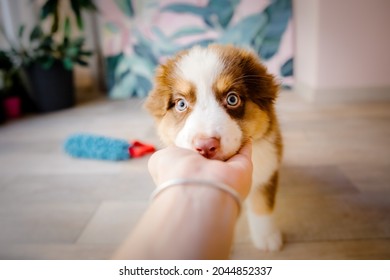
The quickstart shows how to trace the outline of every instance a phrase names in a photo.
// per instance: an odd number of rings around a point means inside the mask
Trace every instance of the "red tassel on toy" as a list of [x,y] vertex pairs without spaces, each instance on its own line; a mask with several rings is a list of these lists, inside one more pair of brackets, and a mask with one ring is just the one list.
[[154,146],[140,142],[141,141],[134,141],[130,147],[129,148],[129,152],[130,156],[136,158],[136,157],[140,157],[146,154],[155,152],[155,150]]

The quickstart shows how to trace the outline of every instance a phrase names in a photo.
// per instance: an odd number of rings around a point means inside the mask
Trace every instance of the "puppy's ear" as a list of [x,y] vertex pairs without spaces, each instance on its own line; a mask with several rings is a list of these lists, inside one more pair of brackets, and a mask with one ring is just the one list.
[[166,114],[169,107],[169,103],[171,98],[171,93],[170,88],[168,83],[169,83],[167,75],[167,68],[165,65],[161,65],[156,69],[155,82],[154,88],[151,91],[144,104],[144,108],[157,120],[160,120]]
[[267,73],[262,75],[261,75],[257,82],[256,81],[256,86],[257,90],[253,92],[255,93],[254,94],[250,94],[250,97],[254,103],[256,103],[260,108],[265,109],[269,108],[274,102],[277,96],[279,89],[279,85],[277,84],[273,75]]
[[244,67],[244,77],[245,82],[248,92],[249,98],[261,108],[266,109],[270,107],[273,103],[277,96],[279,89],[279,85],[276,81],[275,77],[271,74],[269,74],[265,66],[262,65],[258,57],[251,53],[247,53],[244,59],[243,67]]
[[167,107],[166,102],[167,104],[167,98],[168,100],[170,99],[166,97],[166,95],[159,94],[159,93],[158,89],[154,88],[149,94],[144,104],[144,108],[156,119],[158,120],[162,118],[166,113],[167,111]]
[[185,50],[178,53],[172,58],[167,59],[167,61],[156,68],[156,72],[155,76],[154,87],[145,102],[144,106],[149,112],[157,121],[161,120],[172,106],[172,89],[174,88],[176,77],[175,70],[177,63],[182,57],[189,52]]

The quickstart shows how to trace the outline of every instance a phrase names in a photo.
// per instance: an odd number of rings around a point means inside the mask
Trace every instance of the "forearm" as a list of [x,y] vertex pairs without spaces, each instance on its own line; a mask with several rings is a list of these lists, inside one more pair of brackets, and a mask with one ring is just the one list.
[[229,194],[214,188],[203,186],[186,185],[172,187],[159,194],[152,203],[131,235],[126,241],[115,257],[121,259],[223,259],[228,258],[233,238],[234,227],[238,214],[238,205]]

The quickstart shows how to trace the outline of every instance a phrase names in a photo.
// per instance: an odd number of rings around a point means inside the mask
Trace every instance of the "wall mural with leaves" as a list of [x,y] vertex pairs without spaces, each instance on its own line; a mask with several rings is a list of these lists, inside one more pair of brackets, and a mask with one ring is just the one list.
[[290,87],[293,82],[292,0],[144,0],[121,0],[107,1],[101,0],[99,4],[103,20],[103,47],[106,63],[107,83],[110,97],[115,98],[143,97],[147,95],[152,86],[154,72],[157,65],[178,51],[197,45],[205,46],[211,43],[233,44],[253,49],[260,57],[271,73],[276,75],[284,86]]

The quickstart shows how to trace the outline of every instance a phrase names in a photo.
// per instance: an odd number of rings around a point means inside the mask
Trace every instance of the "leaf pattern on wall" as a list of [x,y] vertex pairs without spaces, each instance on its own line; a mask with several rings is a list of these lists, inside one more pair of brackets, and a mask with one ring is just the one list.
[[133,6],[132,0],[115,0],[116,5],[119,7],[126,16],[130,17],[130,18],[135,16],[135,14]]
[[281,75],[284,77],[292,76],[293,74],[293,58],[289,58],[281,67]]
[[[162,1],[152,0],[114,0],[115,6],[107,1],[101,1],[102,9],[105,14],[104,31],[103,42],[111,47],[116,45],[117,51],[106,50],[107,81],[110,96],[114,98],[143,97],[147,95],[152,86],[153,77],[156,66],[166,58],[181,50],[197,45],[206,46],[211,43],[233,44],[250,48],[257,52],[267,66],[278,54],[283,36],[292,17],[291,0],[263,0],[259,1],[239,0],[212,0],[204,1],[205,5],[200,7],[199,1],[192,0],[182,1],[166,0]],[[279,64],[275,74],[280,77],[287,77],[292,76],[293,68],[292,58]],[[109,14],[114,8],[121,13],[110,19]]]
[[267,15],[268,21],[266,27],[264,38],[263,42],[254,49],[259,52],[260,57],[266,59],[270,59],[278,50],[280,45],[280,41],[285,30],[292,13],[292,7],[291,0],[274,0],[263,12]]
[[198,16],[202,18],[207,25],[212,28],[220,28],[218,27],[226,28],[233,16],[237,4],[241,1],[237,0],[209,0],[208,4],[203,7],[184,3],[180,3],[168,5],[163,8],[162,12],[166,11],[170,11],[178,13],[190,13]]

